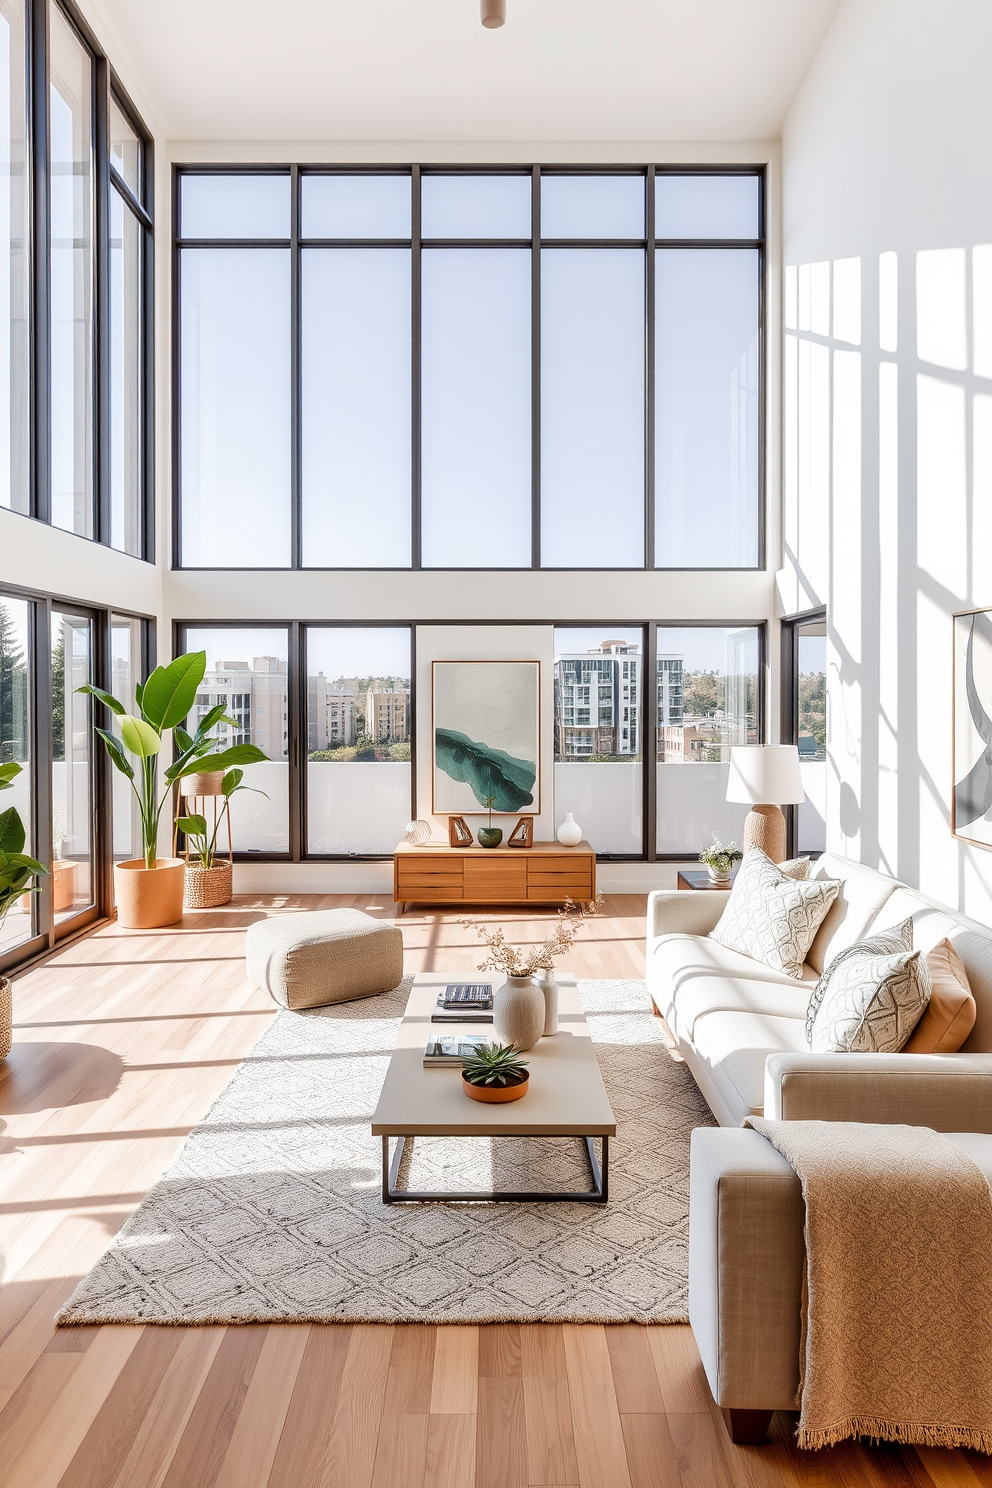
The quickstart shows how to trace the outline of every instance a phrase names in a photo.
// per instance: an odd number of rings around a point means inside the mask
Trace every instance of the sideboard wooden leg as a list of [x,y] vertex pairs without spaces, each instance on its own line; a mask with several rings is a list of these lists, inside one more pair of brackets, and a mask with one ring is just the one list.
[[723,1408],[722,1413],[729,1433],[735,1445],[758,1445],[766,1442],[768,1429],[773,1411],[730,1408]]

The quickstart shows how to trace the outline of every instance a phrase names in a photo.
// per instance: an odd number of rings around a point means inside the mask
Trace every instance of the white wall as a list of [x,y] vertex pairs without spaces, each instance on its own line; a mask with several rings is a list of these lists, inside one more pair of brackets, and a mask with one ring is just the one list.
[[[985,0],[844,0],[788,116],[783,135],[783,256],[786,267],[785,562],[779,585],[784,612],[828,603],[828,845],[882,868],[983,919],[992,918],[992,856],[951,838],[951,614],[970,605],[992,605],[992,307],[989,260],[992,235],[992,99],[987,62],[992,54],[992,9]],[[893,262],[897,273],[897,303],[890,290]]]

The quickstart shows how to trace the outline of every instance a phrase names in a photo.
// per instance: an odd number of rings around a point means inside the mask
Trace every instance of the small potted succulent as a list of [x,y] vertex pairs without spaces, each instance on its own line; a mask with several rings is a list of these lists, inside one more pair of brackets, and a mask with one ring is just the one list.
[[711,883],[722,885],[730,884],[733,866],[742,859],[743,855],[734,842],[724,845],[715,838],[714,843],[700,851],[699,861],[706,865]]
[[493,808],[496,798],[493,794],[485,798],[484,804],[488,809],[489,815],[488,826],[480,828],[478,832],[478,841],[483,848],[494,848],[500,845],[503,834],[501,829],[493,827],[492,822]]
[[481,1046],[472,1057],[463,1062],[462,1069],[463,1088],[466,1095],[475,1100],[486,1103],[504,1103],[522,1098],[528,1090],[529,1073],[517,1047],[512,1044],[493,1043]]

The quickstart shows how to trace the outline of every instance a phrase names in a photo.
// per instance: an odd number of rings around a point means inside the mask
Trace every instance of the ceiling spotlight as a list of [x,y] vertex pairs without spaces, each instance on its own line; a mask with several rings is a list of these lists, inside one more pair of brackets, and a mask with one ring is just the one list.
[[481,0],[481,20],[484,27],[491,29],[501,27],[505,22],[506,17],[505,10],[505,0]]

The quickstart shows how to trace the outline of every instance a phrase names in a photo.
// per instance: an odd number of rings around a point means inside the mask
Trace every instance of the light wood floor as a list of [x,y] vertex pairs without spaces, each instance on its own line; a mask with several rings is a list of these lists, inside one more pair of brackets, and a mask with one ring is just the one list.
[[[803,1455],[791,1448],[789,1416],[776,1416],[771,1446],[733,1448],[709,1396],[688,1327],[510,1325],[477,1327],[290,1325],[192,1328],[116,1327],[53,1330],[52,1316],[168,1162],[273,1016],[271,1003],[244,980],[243,932],[260,915],[306,907],[352,906],[391,919],[393,903],[370,896],[239,898],[225,909],[188,915],[181,927],[149,934],[104,927],[20,978],[15,984],[15,1047],[0,1076],[0,1485],[12,1488],[394,1488],[765,1488],[830,1485],[992,1485],[992,1462],[969,1453],[847,1447]],[[586,977],[637,976],[642,971],[643,896],[609,896],[603,914],[586,925],[569,967]],[[413,912],[402,919],[408,969],[474,970],[478,945],[451,914]],[[524,936],[541,933],[541,918],[510,911],[496,916]]]

